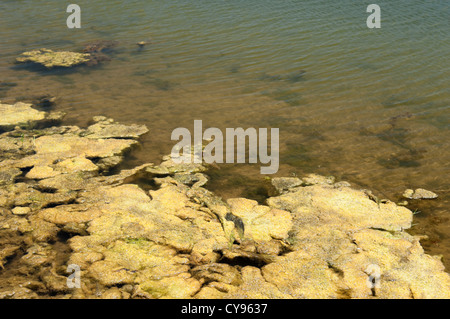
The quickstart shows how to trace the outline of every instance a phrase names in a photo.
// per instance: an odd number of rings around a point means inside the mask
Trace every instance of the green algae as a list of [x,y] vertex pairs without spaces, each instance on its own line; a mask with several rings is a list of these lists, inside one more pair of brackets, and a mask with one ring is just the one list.
[[34,50],[22,53],[19,57],[16,58],[16,61],[20,63],[31,62],[35,63],[40,64],[48,68],[59,67],[70,67],[88,62],[90,61],[90,54],[86,53],[80,53],[64,51],[53,51],[45,48],[43,49]]

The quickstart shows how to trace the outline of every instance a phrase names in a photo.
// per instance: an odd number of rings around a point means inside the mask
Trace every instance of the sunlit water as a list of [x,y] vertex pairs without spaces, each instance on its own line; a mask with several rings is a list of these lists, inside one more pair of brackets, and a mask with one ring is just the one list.
[[[82,8],[82,29],[70,30],[66,27],[66,4],[59,1],[1,1],[0,5],[0,97],[2,101],[30,100],[39,95],[50,94],[59,98],[55,109],[67,111],[66,124],[86,125],[94,115],[105,115],[123,123],[146,124],[151,132],[142,139],[142,147],[134,151],[125,165],[131,166],[146,162],[159,162],[162,155],[169,153],[175,142],[170,139],[172,129],[179,127],[193,128],[194,119],[203,119],[203,128],[272,127],[280,128],[280,169],[277,176],[298,175],[314,172],[349,181],[356,186],[372,189],[380,197],[398,201],[405,188],[425,188],[439,193],[439,199],[410,204],[409,208],[420,211],[415,217],[411,233],[428,235],[430,239],[421,241],[429,253],[443,255],[448,269],[450,265],[450,181],[450,131],[450,62],[449,1],[375,1],[382,9],[382,29],[367,29],[366,22],[368,1],[270,1],[266,0],[220,1],[75,1]],[[99,66],[47,71],[14,64],[15,57],[24,51],[43,47],[58,50],[82,50],[85,44],[99,39],[120,41],[110,60]],[[211,173],[210,188],[224,197],[244,196],[259,199],[265,197],[264,178],[259,173],[260,165],[224,165]],[[141,49],[135,43],[144,40],[152,43]]]

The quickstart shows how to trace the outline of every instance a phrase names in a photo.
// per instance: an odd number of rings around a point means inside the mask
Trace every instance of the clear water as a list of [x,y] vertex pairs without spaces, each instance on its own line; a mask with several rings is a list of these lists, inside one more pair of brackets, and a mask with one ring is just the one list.
[[[347,0],[335,1],[270,1],[266,0],[224,1],[75,1],[82,9],[82,29],[71,30],[66,27],[66,4],[60,1],[2,0],[0,4],[0,81],[15,84],[0,87],[0,100],[5,101],[26,100],[45,93],[58,96],[56,109],[66,111],[68,124],[86,125],[92,116],[102,114],[124,123],[142,123],[149,127],[151,133],[143,138],[141,148],[135,151],[126,164],[130,166],[149,161],[158,162],[162,155],[169,153],[174,143],[169,137],[175,127],[193,128],[193,119],[202,119],[204,127],[280,127],[280,176],[313,172],[330,175],[373,190],[381,197],[398,200],[405,188],[425,188],[439,193],[439,199],[412,204],[409,208],[418,210],[411,233],[428,235],[430,239],[421,241],[429,253],[443,255],[448,269],[450,265],[450,164],[450,94],[449,89],[450,67],[450,3],[446,1],[375,1],[382,9],[382,29],[367,29],[367,3]],[[99,39],[120,41],[112,60],[97,67],[80,67],[73,70],[42,71],[13,64],[15,57],[23,51],[42,47],[58,50],[81,50],[86,43]],[[263,180],[258,165],[223,165],[213,173],[210,187],[224,197],[243,196],[259,198]],[[152,41],[141,50],[135,42]]]

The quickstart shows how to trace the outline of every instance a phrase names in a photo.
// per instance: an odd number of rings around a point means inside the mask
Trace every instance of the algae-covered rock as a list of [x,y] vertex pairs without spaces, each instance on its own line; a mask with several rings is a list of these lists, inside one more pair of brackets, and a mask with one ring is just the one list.
[[282,194],[288,191],[293,188],[300,186],[303,182],[302,180],[296,177],[276,177],[271,180],[272,184],[279,193]]
[[316,174],[310,174],[304,177],[303,176],[303,181],[304,185],[317,185],[317,184],[321,185],[325,185],[329,184],[330,185],[334,183],[335,179],[335,177],[333,176],[327,176],[327,177]]
[[93,53],[100,52],[108,50],[110,50],[116,47],[119,43],[118,41],[110,40],[95,40],[84,45],[84,49],[83,50],[84,52]]
[[289,212],[260,205],[255,201],[242,198],[235,198],[227,201],[231,208],[232,213],[242,219],[245,229],[245,233],[244,238],[248,237],[257,242],[269,241],[273,239],[278,239],[282,240],[287,239],[288,233],[292,227],[292,218]]
[[85,132],[81,135],[86,137],[96,139],[119,138],[123,138],[134,139],[138,138],[142,135],[148,133],[148,128],[144,125],[126,125],[115,123],[112,119],[102,118],[93,118],[96,123],[88,127]]
[[84,137],[65,135],[54,135],[50,136],[43,136],[36,139],[35,144],[36,156],[45,155],[50,155],[59,156],[59,159],[65,159],[82,155],[87,158],[100,158],[112,156],[119,154],[121,154],[132,145],[137,143],[135,141],[122,139],[118,140],[114,139],[109,139],[105,140],[101,139],[96,140],[83,138]]
[[206,171],[207,167],[204,163],[193,163],[195,162],[187,163],[177,163],[169,156],[165,156],[167,157],[163,157],[163,161],[160,165],[146,168],[147,172],[152,174],[159,175],[168,175],[178,173],[185,173],[192,174]]
[[336,274],[329,268],[325,260],[313,256],[302,250],[298,250],[290,253],[284,256],[279,257],[275,262],[265,266],[262,269],[262,276],[269,282],[276,286],[279,291],[294,298],[322,299],[327,298],[338,298],[338,290],[335,281]]
[[[15,161],[9,165],[19,168],[34,167],[29,173],[28,178],[44,179],[47,178],[63,178],[59,175],[71,173],[76,177],[78,171],[92,176],[97,174],[98,168],[94,167],[91,159],[102,159],[121,155],[137,143],[135,140],[127,139],[91,139],[72,134],[56,134],[42,136],[34,139],[33,144],[34,154]],[[77,175],[80,177],[85,177],[88,175]]]
[[434,199],[438,197],[438,195],[428,190],[420,188],[419,188],[415,190],[409,189],[405,190],[404,194],[403,192],[403,197],[410,199]]
[[[443,269],[442,263],[424,254],[420,247],[419,240],[403,231],[411,226],[412,212],[391,202],[377,204],[362,192],[346,187],[336,188],[325,185],[316,185],[301,188],[296,192],[267,199],[270,206],[287,210],[293,214],[294,225],[290,233],[289,241],[296,250],[302,250],[308,253],[309,257],[328,266],[336,275],[326,282],[334,282],[334,292],[330,294],[329,286],[320,284],[320,278],[324,278],[324,273],[317,277],[317,285],[313,293],[317,296],[339,298],[410,298],[417,295],[423,298],[433,298],[437,295],[449,297],[450,283],[448,274],[437,269]],[[379,281],[376,286],[372,284],[373,274],[367,269],[377,269]],[[431,272],[436,272],[436,276],[430,274],[422,268],[425,263]],[[264,267],[263,269],[275,267],[276,263]],[[412,267],[417,271],[416,276],[411,273]],[[276,287],[285,287],[281,283]],[[415,294],[410,292],[417,288]]]
[[43,49],[34,50],[22,53],[19,57],[16,58],[16,61],[20,63],[29,62],[40,64],[48,68],[59,67],[71,67],[91,61],[90,60],[90,53],[81,53],[66,51],[55,51],[48,49],[43,48]]
[[87,63],[88,66],[94,66],[104,61],[110,61],[111,57],[107,54],[112,52],[113,50],[119,43],[118,41],[110,40],[95,40],[85,45],[83,51],[90,54],[90,59]]
[[31,104],[21,103],[23,102],[19,102],[13,105],[5,104],[0,104],[0,131],[12,130],[15,126],[19,126],[28,127],[40,121],[42,121],[48,116],[48,112],[39,111],[31,107]]

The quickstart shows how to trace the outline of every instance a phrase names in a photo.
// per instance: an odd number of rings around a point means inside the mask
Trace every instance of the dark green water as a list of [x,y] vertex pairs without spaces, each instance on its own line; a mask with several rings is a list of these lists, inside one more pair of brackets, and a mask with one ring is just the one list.
[[[58,98],[56,109],[68,112],[67,123],[85,125],[92,116],[103,114],[124,123],[141,123],[149,126],[150,134],[143,138],[143,147],[135,152],[126,165],[130,166],[149,161],[158,162],[161,156],[169,153],[174,143],[169,139],[173,129],[179,127],[192,128],[194,119],[202,119],[204,127],[275,127],[280,128],[280,168],[278,176],[315,172],[330,175],[373,190],[381,197],[398,200],[405,188],[425,188],[440,194],[437,200],[411,204],[410,209],[419,209],[411,233],[426,234],[431,238],[421,242],[430,253],[444,255],[447,269],[450,265],[450,146],[450,33],[450,3],[446,1],[376,1],[381,8],[381,29],[368,29],[366,7],[373,2],[355,1],[180,1],[76,1],[82,10],[82,29],[70,30],[66,27],[66,4],[59,1],[4,1],[0,1],[0,82],[0,101],[31,100],[35,95],[50,94]],[[23,51],[44,47],[56,50],[81,50],[86,43],[99,39],[120,41],[111,60],[93,68],[80,67],[72,71],[56,70],[46,72],[13,64],[15,57]],[[247,196],[259,199],[265,195],[257,165],[221,165],[221,169],[212,173],[211,188],[226,197]],[[135,43],[143,40],[152,42],[141,50]]]

